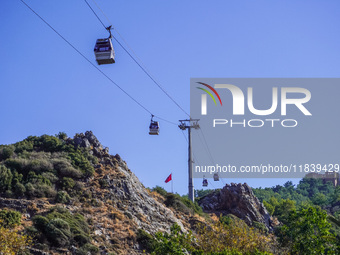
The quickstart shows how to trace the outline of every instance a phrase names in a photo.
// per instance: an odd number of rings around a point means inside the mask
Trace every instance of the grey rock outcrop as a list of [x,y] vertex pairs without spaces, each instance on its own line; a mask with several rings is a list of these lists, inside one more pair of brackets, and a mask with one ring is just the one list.
[[[111,173],[104,176],[103,181],[108,184],[106,189],[110,192],[105,194],[105,199],[115,201],[116,209],[134,221],[137,228],[141,228],[150,233],[154,234],[159,231],[164,231],[169,232],[172,225],[176,222],[185,231],[186,231],[182,223],[174,214],[171,210],[151,196],[135,175],[128,167],[125,161],[117,154],[114,156],[109,154],[109,148],[102,145],[91,131],[87,131],[84,133],[76,134],[73,140],[74,145],[87,148],[97,157],[100,159],[99,163],[105,167],[109,167],[113,170]],[[100,197],[101,193],[95,194],[96,190],[91,190],[93,193],[93,197]],[[97,229],[98,233],[105,230],[101,229]],[[98,164],[95,168],[101,168]]]
[[124,174],[125,178],[113,179],[108,178],[110,191],[114,200],[122,202],[122,207],[127,212],[129,212],[135,223],[141,228],[152,234],[156,233],[158,231],[165,231],[169,232],[171,226],[176,222],[184,231],[185,229],[182,224],[175,216],[172,211],[157,201],[152,197],[149,194],[142,184],[135,175],[124,166],[119,166],[117,170]]
[[249,225],[253,225],[254,221],[265,224],[268,230],[272,230],[273,229],[271,217],[262,203],[258,199],[254,194],[252,190],[246,183],[240,184],[231,183],[230,185],[228,184],[222,189],[220,191],[216,191],[204,197],[199,201],[199,205],[202,207],[205,212],[212,212],[218,215],[222,213],[221,215],[232,214],[245,221]]
[[67,139],[68,143],[73,143],[76,147],[80,146],[81,147],[88,148],[90,151],[90,153],[100,158],[107,156],[109,156],[109,148],[107,147],[104,148],[92,131],[86,131],[84,135],[84,133],[76,134],[73,139]]

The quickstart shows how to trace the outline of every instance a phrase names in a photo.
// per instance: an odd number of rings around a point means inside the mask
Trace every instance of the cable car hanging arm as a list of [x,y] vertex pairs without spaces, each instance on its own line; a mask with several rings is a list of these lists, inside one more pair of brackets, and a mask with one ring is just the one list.
[[109,33],[110,34],[109,39],[112,39],[113,37],[111,32],[112,26],[111,24],[110,26],[106,27],[106,29]]

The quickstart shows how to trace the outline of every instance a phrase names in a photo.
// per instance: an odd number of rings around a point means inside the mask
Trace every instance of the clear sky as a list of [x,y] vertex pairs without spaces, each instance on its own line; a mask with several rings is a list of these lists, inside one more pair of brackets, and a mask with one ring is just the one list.
[[[186,1],[148,1],[96,0],[113,25],[160,83],[186,111],[190,111],[189,78],[209,77],[214,78],[239,77],[339,77],[340,55],[340,2],[336,0],[322,1],[299,0],[277,1],[268,0],[248,1],[204,0]],[[175,125],[160,120],[161,132],[159,136],[148,136],[150,115],[111,83],[59,37],[18,0],[2,0],[0,11],[1,27],[0,84],[1,88],[0,101],[0,144],[14,143],[30,135],[55,134],[62,130],[70,136],[91,129],[101,142],[110,148],[110,153],[120,155],[145,186],[161,185],[170,191],[170,184],[164,184],[165,179],[172,171],[174,180],[174,190],[181,194],[187,193],[187,144],[181,130]],[[95,64],[93,49],[96,38],[107,38],[107,33],[83,0],[60,0],[56,1],[26,0],[28,4],[89,59]],[[151,81],[115,41],[116,64],[98,67],[108,76],[154,114],[176,123],[187,116]],[[282,184],[286,180],[274,179],[264,180],[254,179],[246,181],[253,187]],[[106,25],[110,25],[92,0],[88,0]],[[201,188],[201,180],[195,180],[195,188]],[[216,187],[221,187],[223,183],[211,182]],[[114,30],[114,35],[123,43]]]

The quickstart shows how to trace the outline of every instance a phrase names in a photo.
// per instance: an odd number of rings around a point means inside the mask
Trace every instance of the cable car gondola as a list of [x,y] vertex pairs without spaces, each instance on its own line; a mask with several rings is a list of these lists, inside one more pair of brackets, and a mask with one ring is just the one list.
[[105,64],[110,64],[115,63],[115,54],[112,43],[111,26],[107,28],[106,28],[110,33],[110,34],[109,38],[99,39],[97,39],[94,49],[95,56],[97,61],[98,65]]
[[203,178],[203,184],[202,182],[203,187],[207,187],[208,185],[208,180],[205,178]]
[[219,181],[219,177],[218,173],[216,173],[213,175],[214,181]]
[[155,121],[153,121],[153,117],[154,117],[152,114],[151,122],[149,128],[149,134],[152,135],[159,135],[159,122]]

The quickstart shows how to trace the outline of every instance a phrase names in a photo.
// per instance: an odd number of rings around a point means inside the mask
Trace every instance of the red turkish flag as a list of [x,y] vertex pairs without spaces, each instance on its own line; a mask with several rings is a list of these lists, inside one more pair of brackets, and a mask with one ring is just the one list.
[[166,178],[165,183],[167,183],[172,180],[172,174],[171,174]]

